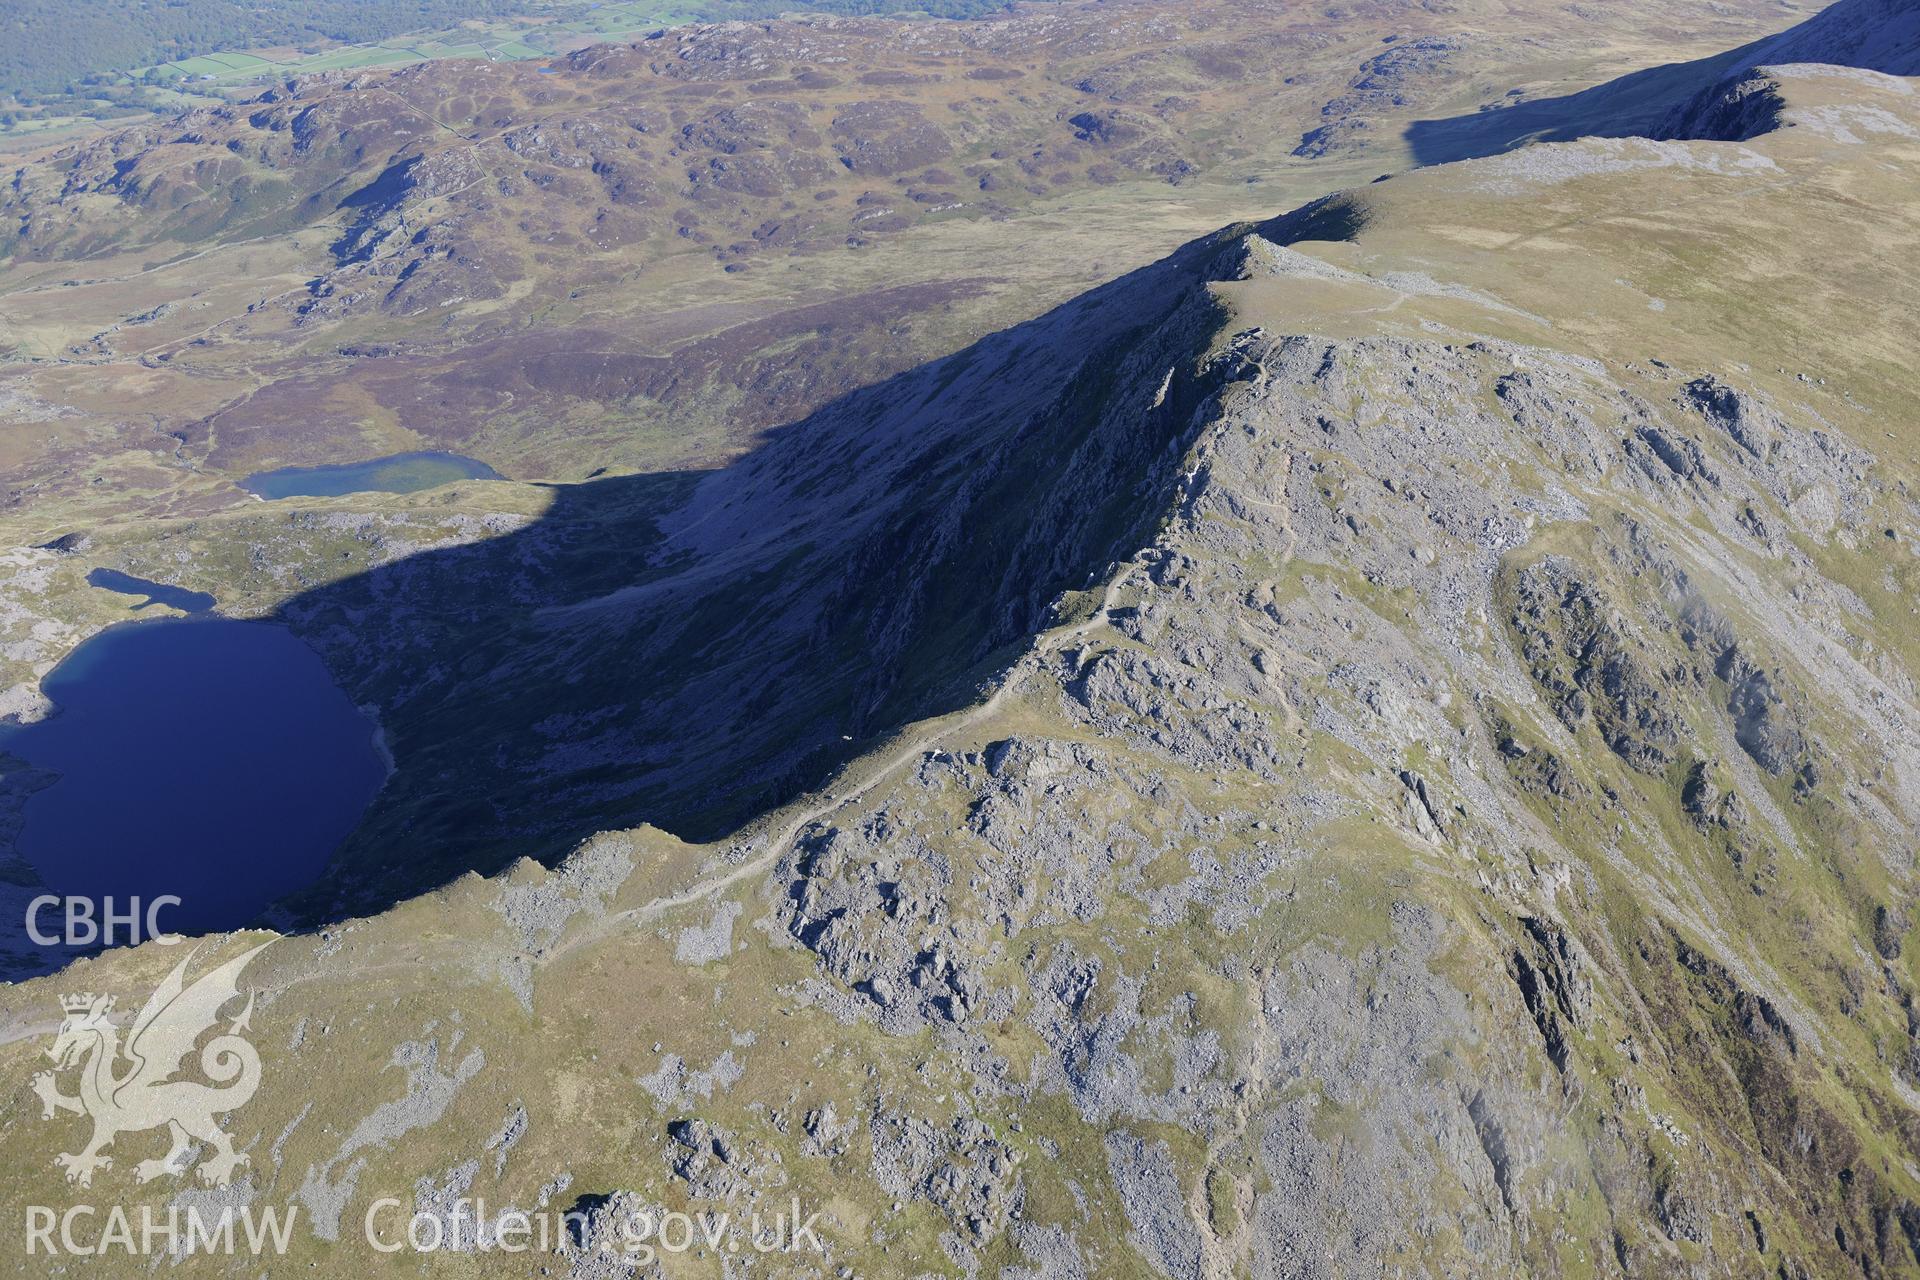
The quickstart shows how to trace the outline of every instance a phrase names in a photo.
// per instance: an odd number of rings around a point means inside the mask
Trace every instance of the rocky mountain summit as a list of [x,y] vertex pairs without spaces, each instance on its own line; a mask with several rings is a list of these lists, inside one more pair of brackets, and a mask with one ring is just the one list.
[[[1034,320],[826,404],[725,469],[574,486],[536,509],[512,486],[472,485],[367,509],[259,510],[179,528],[159,547],[189,583],[235,561],[295,566],[276,613],[304,628],[357,697],[385,699],[398,752],[433,766],[393,787],[345,865],[357,880],[457,799],[581,838],[555,867],[527,861],[274,943],[256,964],[260,1092],[231,1122],[249,1164],[224,1201],[300,1208],[289,1268],[527,1275],[529,1259],[499,1249],[503,1213],[570,1207],[577,1223],[546,1275],[1095,1276],[1501,1275],[1875,1277],[1920,1273],[1920,1022],[1911,936],[1920,809],[1920,435],[1911,301],[1920,295],[1920,98],[1907,78],[1861,68],[1772,63],[1777,127],[1745,137],[1590,137],[1422,169],[1229,227]],[[0,1187],[11,1204],[66,1202],[34,1088],[56,990],[43,980],[0,992]],[[636,1206],[747,1212],[791,1201],[818,1210],[819,1250],[763,1260],[737,1235],[673,1260],[612,1249]],[[367,1253],[362,1218],[383,1197],[444,1226],[439,1257]],[[81,961],[63,985],[144,994],[179,958],[152,946]],[[94,1192],[165,1206],[217,1194],[110,1169]],[[199,1274],[256,1275],[258,1259],[194,1259]],[[250,933],[202,942],[207,964],[264,940]],[[654,821],[603,822],[642,791]],[[11,569],[17,581],[60,562],[45,549]]]

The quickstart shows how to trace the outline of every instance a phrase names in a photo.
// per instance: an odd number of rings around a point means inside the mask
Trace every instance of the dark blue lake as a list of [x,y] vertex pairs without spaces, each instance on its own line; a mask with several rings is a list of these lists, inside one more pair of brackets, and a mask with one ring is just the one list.
[[481,461],[446,452],[414,452],[346,464],[306,467],[290,467],[252,474],[240,482],[244,489],[266,499],[337,496],[355,492],[378,491],[401,493],[417,491],[465,479],[501,479],[498,473]]
[[89,585],[124,595],[143,597],[141,603],[131,606],[137,612],[157,604],[170,606],[187,613],[203,613],[213,608],[217,602],[213,595],[145,579],[107,568],[95,568],[88,573],[86,579]]
[[112,627],[85,641],[42,682],[58,712],[33,725],[0,727],[0,749],[63,776],[27,799],[18,849],[56,895],[147,899],[171,893],[183,902],[159,921],[164,928],[200,933],[250,922],[266,905],[315,880],[378,790],[387,770],[375,743],[375,725],[337,687],[317,655],[283,626],[216,618],[144,620]]

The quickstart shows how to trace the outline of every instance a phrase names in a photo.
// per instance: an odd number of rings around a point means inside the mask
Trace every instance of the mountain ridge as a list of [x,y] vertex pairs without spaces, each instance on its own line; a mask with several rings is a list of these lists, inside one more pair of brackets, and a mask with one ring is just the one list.
[[[638,497],[616,543],[660,548],[659,570],[843,530],[862,554],[812,547],[851,593],[805,601],[826,570],[709,616],[674,605],[666,623],[723,640],[757,607],[865,605],[907,667],[973,674],[901,643],[923,617],[985,642],[990,694],[941,700],[780,807],[703,846],[651,825],[596,834],[551,869],[528,860],[278,944],[261,963],[262,1093],[235,1124],[257,1154],[236,1202],[300,1205],[309,1224],[290,1261],[341,1273],[359,1265],[358,1212],[385,1194],[442,1225],[465,1270],[519,1274],[448,1201],[578,1208],[584,1239],[612,1238],[628,1204],[739,1211],[791,1194],[824,1206],[825,1271],[1022,1277],[1406,1274],[1885,1276],[1920,1271],[1920,1017],[1915,1017],[1913,833],[1920,810],[1920,558],[1920,388],[1910,356],[1920,109],[1905,80],[1791,67],[1777,70],[1792,127],[1733,141],[1606,138],[1548,144],[1400,174],[1224,231],[1060,314],[850,397],[722,471]],[[344,503],[226,515],[151,553],[189,567],[300,521],[339,520],[347,541],[460,534],[488,546],[523,490],[475,484],[357,514]],[[61,1194],[27,1097],[52,987],[37,981],[1,993],[0,1075],[24,1102],[0,1122],[0,1187],[22,1204]],[[541,621],[591,627],[647,603],[615,566]],[[113,991],[154,983],[174,960],[152,946],[81,961],[72,978]],[[933,609],[902,590],[949,556],[959,603]],[[572,1276],[643,1274],[639,1263],[576,1251],[554,1260]],[[969,519],[1008,526],[968,558]],[[624,653],[595,639],[596,678]],[[885,705],[885,671],[857,693]]]

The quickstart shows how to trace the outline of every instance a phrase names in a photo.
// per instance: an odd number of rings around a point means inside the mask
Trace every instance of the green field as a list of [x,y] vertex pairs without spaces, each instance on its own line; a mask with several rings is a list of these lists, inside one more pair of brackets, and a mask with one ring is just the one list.
[[263,68],[273,65],[270,60],[243,52],[206,54],[208,60],[219,63],[233,70],[246,70]]
[[228,72],[230,68],[208,56],[202,56],[185,60],[178,63],[168,64],[162,69],[177,71],[184,75],[195,76]]

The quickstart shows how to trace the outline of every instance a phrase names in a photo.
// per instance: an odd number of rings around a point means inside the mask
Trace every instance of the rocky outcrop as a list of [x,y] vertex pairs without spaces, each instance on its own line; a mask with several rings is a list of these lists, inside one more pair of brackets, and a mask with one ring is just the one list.
[[1371,132],[1376,115],[1413,104],[1421,98],[1434,78],[1461,49],[1458,39],[1429,36],[1394,43],[1389,49],[1365,61],[1342,94],[1326,102],[1320,112],[1322,122],[1304,134],[1293,155],[1304,158],[1320,158],[1337,151],[1352,148]]
[[1648,658],[1644,641],[1634,635],[1624,615],[1606,596],[1579,578],[1569,561],[1548,558],[1519,572],[1514,582],[1511,621],[1532,676],[1550,700],[1555,714],[1570,731],[1592,722],[1609,748],[1637,770],[1658,775],[1670,763],[1684,727],[1677,723]]

